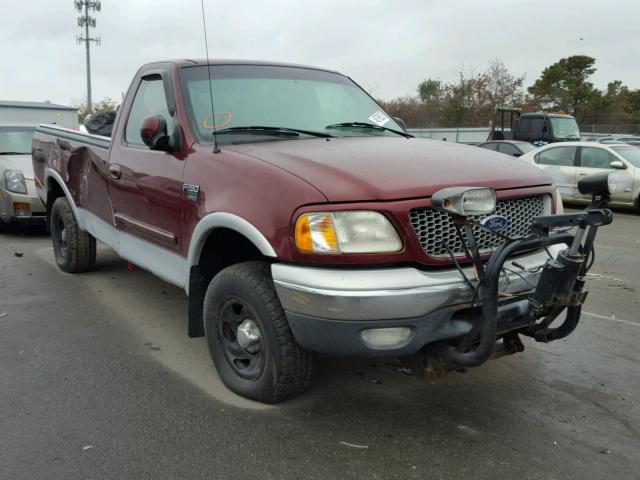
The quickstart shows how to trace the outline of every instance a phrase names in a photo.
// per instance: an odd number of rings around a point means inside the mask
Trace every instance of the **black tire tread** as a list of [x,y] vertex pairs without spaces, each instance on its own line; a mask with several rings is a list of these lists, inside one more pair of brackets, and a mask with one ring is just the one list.
[[[237,277],[247,284],[261,299],[269,314],[276,333],[279,346],[279,355],[282,365],[275,384],[272,399],[262,399],[268,403],[278,403],[296,397],[308,388],[314,379],[317,363],[317,353],[306,350],[297,345],[290,328],[284,311],[281,305],[274,288],[269,263],[258,261],[251,261],[236,264],[226,268],[217,275],[211,283],[205,298],[209,300],[211,290],[227,276]],[[207,304],[204,311],[208,311]]]
[[1,219],[0,220],[0,233],[11,233],[12,229],[12,223],[8,223]]
[[56,256],[58,266],[64,271],[68,273],[80,273],[89,271],[94,268],[96,259],[96,241],[94,237],[88,233],[81,230],[76,220],[72,209],[66,197],[60,197],[55,200],[52,209],[52,217],[54,212],[60,215],[65,225],[66,232],[67,254],[67,258],[62,261],[58,261],[58,256]]

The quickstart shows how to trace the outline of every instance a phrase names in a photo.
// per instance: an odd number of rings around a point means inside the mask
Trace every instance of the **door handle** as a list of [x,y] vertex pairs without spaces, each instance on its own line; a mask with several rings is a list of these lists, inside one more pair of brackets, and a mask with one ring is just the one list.
[[121,178],[121,169],[119,165],[115,164],[110,164],[109,167],[109,173],[112,178],[117,180]]
[[579,172],[580,177],[581,176],[585,176],[589,174],[586,172]]

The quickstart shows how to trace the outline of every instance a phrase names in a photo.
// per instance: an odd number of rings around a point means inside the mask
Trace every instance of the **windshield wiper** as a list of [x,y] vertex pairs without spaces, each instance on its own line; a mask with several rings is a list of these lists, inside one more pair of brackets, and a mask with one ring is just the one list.
[[331,138],[334,136],[329,134],[318,132],[300,129],[284,127],[260,126],[239,126],[237,127],[232,127],[216,130],[216,134],[231,132],[240,132],[244,131],[253,132],[263,132],[269,134],[282,134],[294,136],[298,136],[301,134],[313,136],[321,138]]
[[0,152],[0,155],[24,155],[32,153],[30,152],[22,152],[8,151],[6,152]]
[[400,131],[377,125],[364,122],[344,122],[326,126],[325,129],[351,128],[366,128],[378,130],[387,131],[403,136],[406,138],[413,138],[414,136],[405,132]]

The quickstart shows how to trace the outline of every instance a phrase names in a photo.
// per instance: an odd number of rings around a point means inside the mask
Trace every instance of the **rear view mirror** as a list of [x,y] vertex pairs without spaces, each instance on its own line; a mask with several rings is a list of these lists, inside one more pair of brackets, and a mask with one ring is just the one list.
[[622,170],[627,168],[626,167],[622,161],[618,160],[614,160],[610,162],[609,166],[614,169],[618,169]]
[[142,140],[150,149],[154,150],[169,151],[169,137],[167,133],[167,124],[165,119],[160,115],[144,117],[140,129],[140,135]]

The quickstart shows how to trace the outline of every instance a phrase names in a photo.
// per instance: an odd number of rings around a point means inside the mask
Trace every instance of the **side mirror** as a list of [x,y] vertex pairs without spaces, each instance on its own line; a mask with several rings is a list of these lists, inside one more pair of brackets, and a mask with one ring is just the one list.
[[511,154],[513,155],[511,156],[518,157],[522,156],[522,153],[519,152],[515,152]]
[[618,160],[614,160],[609,163],[610,168],[615,169],[623,170],[627,168],[622,161]]
[[154,116],[148,116],[143,119],[140,129],[140,135],[143,142],[147,146],[152,150],[170,151],[170,139],[167,133],[167,125],[166,120],[161,116],[158,115]]
[[407,128],[405,123],[401,118],[397,117],[392,117],[395,122],[402,128],[402,130],[406,132]]

